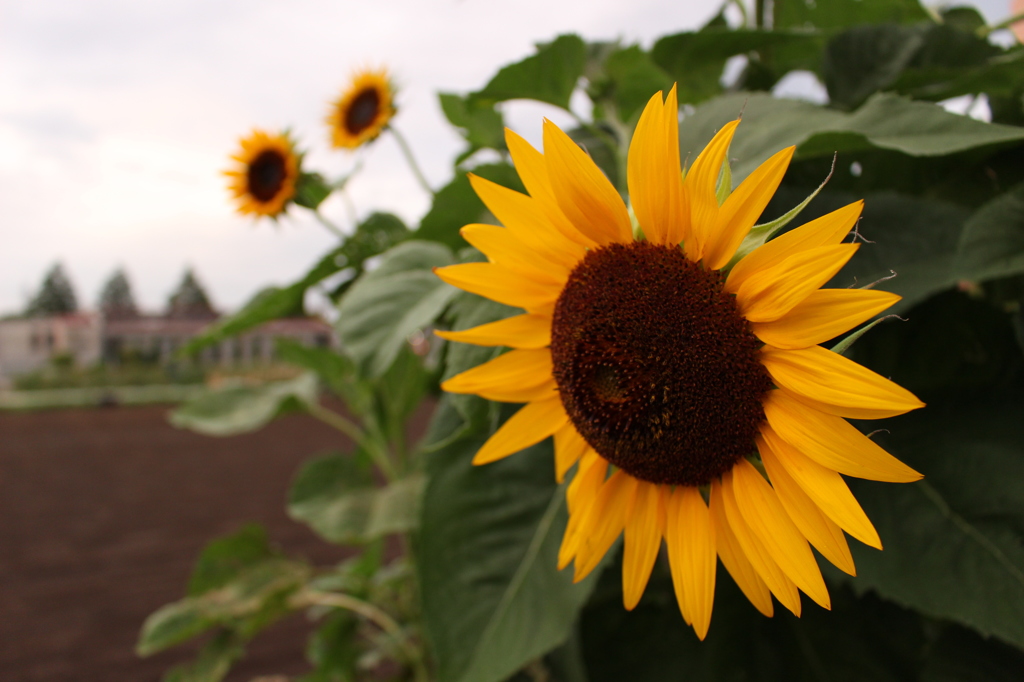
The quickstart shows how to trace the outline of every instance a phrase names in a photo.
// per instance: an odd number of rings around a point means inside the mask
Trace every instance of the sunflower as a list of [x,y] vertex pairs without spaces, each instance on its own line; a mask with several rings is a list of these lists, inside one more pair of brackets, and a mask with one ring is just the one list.
[[230,179],[229,188],[236,199],[238,213],[276,218],[283,213],[288,203],[294,197],[299,176],[301,159],[288,135],[284,133],[273,135],[261,130],[254,130],[250,135],[240,140],[241,151],[231,157],[239,163],[239,167],[224,172]]
[[774,613],[771,595],[794,614],[801,614],[800,590],[826,609],[830,598],[809,544],[851,576],[855,569],[844,533],[879,549],[880,538],[840,475],[905,483],[921,477],[844,420],[890,417],[924,406],[912,393],[820,345],[870,318],[900,299],[892,293],[859,289],[821,289],[857,251],[859,245],[842,242],[860,216],[862,202],[853,203],[761,245],[730,267],[741,244],[779,185],[795,149],[790,147],[771,156],[720,203],[715,189],[738,120],[722,127],[683,177],[680,167],[675,87],[664,101],[659,91],[645,107],[629,149],[627,179],[639,239],[623,199],[590,158],[560,128],[545,120],[542,154],[509,130],[507,144],[528,196],[471,176],[475,191],[504,226],[467,225],[461,234],[490,260],[436,269],[439,278],[464,290],[525,310],[523,314],[462,331],[438,333],[448,340],[514,349],[444,382],[444,390],[524,405],[475,453],[474,464],[494,462],[553,435],[557,480],[577,466],[566,491],[569,520],[560,549],[559,569],[573,562],[576,581],[590,574],[620,535],[625,534],[622,576],[625,608],[637,606],[664,539],[676,595],[683,617],[703,640],[711,619],[717,556],[755,607],[768,617]]
[[340,148],[355,149],[379,136],[396,111],[393,101],[394,91],[386,70],[364,70],[355,75],[350,86],[332,106],[327,122],[331,129],[333,146]]

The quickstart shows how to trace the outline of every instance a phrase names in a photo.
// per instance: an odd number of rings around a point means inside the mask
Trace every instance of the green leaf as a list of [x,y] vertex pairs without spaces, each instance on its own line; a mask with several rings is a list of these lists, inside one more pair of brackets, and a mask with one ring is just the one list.
[[170,421],[174,426],[213,436],[225,436],[257,430],[282,413],[303,409],[305,405],[316,402],[318,389],[316,377],[313,373],[305,373],[292,380],[268,383],[256,386],[236,385],[215,389],[209,389],[182,405],[170,415]]
[[[464,225],[480,222],[496,222],[473,190],[465,173],[457,172],[456,177],[447,185],[437,192],[430,210],[423,218],[415,235],[417,239],[435,241],[446,245],[453,249],[460,249],[467,246],[467,242],[460,236],[459,231]],[[472,172],[486,179],[519,191],[523,189],[517,174],[512,166],[503,163],[481,165],[473,168]]]
[[395,360],[411,334],[431,324],[441,313],[458,291],[435,276],[432,269],[452,264],[454,260],[451,250],[440,244],[417,240],[403,243],[384,254],[378,268],[366,274],[355,283],[340,302],[337,329],[342,344],[367,376],[378,377],[384,374]]
[[885,89],[895,82],[924,44],[924,30],[920,27],[909,27],[892,24],[856,26],[833,38],[825,48],[822,63],[823,78],[832,105],[847,109],[856,107],[875,92]]
[[[510,307],[467,292],[461,292],[453,301],[447,317],[452,329],[460,331],[522,313],[520,309]],[[442,377],[443,381],[494,358],[501,349],[449,341],[446,347],[446,363]],[[446,398],[462,418],[458,430],[466,426],[481,427],[490,414],[492,403],[473,395],[462,395],[450,394]],[[454,426],[448,431],[441,432],[434,429],[433,424],[425,442],[437,444],[457,432]]]
[[316,373],[320,380],[335,393],[344,399],[349,408],[359,414],[364,413],[369,402],[369,387],[358,381],[353,360],[333,350],[326,348],[307,346],[293,339],[279,338],[276,342],[276,353],[280,360]]
[[163,678],[163,682],[220,682],[228,673],[232,664],[244,655],[244,642],[235,632],[228,630],[221,630],[210,641],[205,644],[195,662],[178,666],[170,670]]
[[672,86],[672,78],[651,60],[651,56],[637,45],[615,49],[608,54],[599,73],[587,78],[591,81],[589,89],[592,100],[607,99],[614,103],[618,119],[623,122],[632,122],[654,93],[660,91],[667,93]]
[[785,0],[774,5],[774,28],[804,28],[835,29],[863,24],[896,23],[911,23],[931,20],[930,13],[916,0],[820,0],[816,2],[809,2],[805,0]]
[[764,85],[768,87],[789,70],[799,68],[815,70],[822,41],[821,36],[806,32],[768,31],[719,28],[710,28],[699,31],[675,34],[658,39],[651,52],[653,61],[676,80],[680,103],[698,103],[719,93],[722,89],[720,82],[726,62],[733,56],[750,53],[772,74]]
[[931,648],[921,675],[921,682],[968,682],[974,680],[981,682],[1017,682],[1024,668],[1024,652],[992,639],[984,639],[966,628],[946,627]]
[[421,403],[423,397],[430,388],[432,377],[424,366],[423,360],[406,344],[403,348],[390,368],[374,385],[381,422],[384,426],[388,440],[395,442],[404,438],[408,419]]
[[1017,274],[1024,272],[1024,184],[1019,184],[983,206],[967,220],[961,238],[954,268],[959,278],[980,281]]
[[416,527],[425,479],[420,475],[413,475],[383,487],[374,486],[369,467],[361,466],[351,456],[330,455],[310,461],[301,470],[292,486],[289,496],[288,513],[294,519],[310,525],[316,532],[329,541],[341,544],[363,543],[388,534],[408,531]]
[[503,67],[482,90],[471,95],[470,100],[491,103],[515,99],[532,99],[568,109],[570,98],[583,72],[586,58],[586,46],[580,37],[572,34],[560,35],[552,42],[538,45],[536,54],[516,63]]
[[255,628],[264,625],[283,613],[282,600],[309,579],[310,569],[304,564],[282,559],[268,559],[244,569],[230,582],[219,588],[166,605],[149,616],[143,625],[135,651],[141,656],[147,656],[184,641],[216,625],[228,625],[239,628],[239,635],[250,636]]
[[565,526],[564,490],[554,484],[551,446],[547,441],[496,463],[475,467],[470,462],[488,434],[480,434],[454,442],[430,454],[428,466],[430,481],[425,494],[421,528],[415,541],[426,628],[438,663],[439,682],[500,682],[530,661],[559,645],[568,637],[577,613],[596,582],[593,577],[574,585],[570,571],[559,572],[556,567],[558,549]]
[[871,423],[869,427],[887,429],[875,438],[890,452],[926,475],[922,482],[898,485],[851,481],[851,487],[878,530],[886,549],[881,552],[857,545],[852,548],[859,575],[851,584],[860,592],[873,589],[886,598],[930,616],[959,622],[1024,648],[1024,536],[1024,436],[1024,422],[1020,421],[1024,400],[1019,394],[988,394],[933,400],[926,408],[900,418]]
[[213,589],[220,588],[238,576],[243,570],[263,561],[279,555],[270,546],[265,529],[257,524],[248,524],[237,532],[208,543],[201,553],[190,577],[188,588],[188,596],[197,596]]
[[300,682],[354,682],[357,678],[357,663],[362,652],[357,642],[359,621],[350,611],[336,610],[327,617],[324,622],[311,637],[307,646],[307,658],[315,667],[315,672],[304,678]]
[[452,125],[459,128],[472,149],[487,148],[499,150],[505,149],[504,134],[504,125],[502,115],[494,107],[469,98],[449,93],[439,93],[439,99],[443,113]]
[[953,289],[941,293],[902,313],[907,321],[891,321],[876,328],[850,349],[848,357],[914,392],[928,402],[932,395],[941,395],[951,390],[988,390],[1020,384],[1024,376],[1024,360],[1008,313],[986,300]]
[[948,112],[936,105],[887,94],[874,95],[855,112],[845,113],[794,100],[775,99],[768,95],[741,93],[719,97],[698,107],[694,115],[687,117],[680,126],[680,143],[682,154],[695,158],[717,130],[743,112],[743,122],[738,128],[730,149],[730,157],[736,161],[733,168],[734,182],[738,183],[769,156],[789,145],[797,145],[797,159],[831,156],[836,152],[853,151],[875,148],[894,150],[910,156],[930,157],[947,155],[971,149],[1020,144],[1024,139],[1024,128],[986,123]]
[[990,89],[1001,92],[1013,92],[1013,83],[1020,83],[1024,76],[1006,71],[1005,82],[999,83],[987,75],[1011,54],[975,34],[945,24],[922,24],[913,26],[885,25],[857,26],[834,37],[825,48],[822,70],[832,103],[844,108],[856,106],[874,92],[889,89],[935,101],[970,92],[980,92]]
[[296,184],[294,202],[299,205],[315,211],[321,203],[331,194],[332,189],[320,173],[301,173]]
[[831,612],[806,603],[801,619],[778,607],[770,620],[754,610],[724,569],[718,570],[713,618],[706,641],[699,641],[680,614],[665,561],[658,562],[642,601],[631,613],[622,608],[620,565],[609,566],[581,617],[580,629],[589,682],[666,682],[673,679],[691,682],[719,682],[723,680],[782,680],[798,682],[861,682],[901,682],[914,679],[926,642],[919,616],[867,594],[858,600],[849,589],[831,589]]

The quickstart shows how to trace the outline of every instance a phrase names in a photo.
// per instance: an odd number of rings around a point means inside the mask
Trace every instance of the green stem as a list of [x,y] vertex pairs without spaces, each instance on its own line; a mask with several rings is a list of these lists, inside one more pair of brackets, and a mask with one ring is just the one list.
[[310,415],[331,426],[346,435],[359,447],[367,452],[388,481],[393,481],[398,477],[394,465],[384,449],[364,432],[358,425],[341,415],[318,404],[313,403],[305,406]]
[[336,225],[321,214],[318,210],[314,209],[312,211],[318,221],[334,235],[343,241],[347,238],[346,234]]
[[423,189],[433,197],[435,194],[415,158],[411,149],[403,135],[393,126],[389,124],[388,128],[397,142],[405,158],[417,180]]
[[411,644],[400,624],[384,611],[373,604],[345,594],[320,592],[309,590],[305,590],[293,596],[292,603],[297,607],[316,605],[345,609],[361,615],[376,625],[390,636],[404,653],[408,663],[413,669],[417,682],[429,682],[429,676],[420,651]]

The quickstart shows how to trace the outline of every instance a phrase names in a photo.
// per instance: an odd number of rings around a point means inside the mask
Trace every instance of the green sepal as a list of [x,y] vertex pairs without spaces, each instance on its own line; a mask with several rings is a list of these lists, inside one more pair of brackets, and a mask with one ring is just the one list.
[[[764,244],[781,229],[798,216],[825,186],[832,176],[835,166],[835,158],[834,156],[832,168],[823,182],[808,196],[799,204],[789,211],[773,221],[760,225],[755,225],[748,233],[725,269],[727,271],[743,258]],[[728,159],[723,167],[723,181],[726,167],[728,169]],[[718,192],[721,196],[721,185]]]
[[301,173],[297,181],[293,201],[298,205],[315,211],[321,203],[332,193],[333,189],[320,173]]

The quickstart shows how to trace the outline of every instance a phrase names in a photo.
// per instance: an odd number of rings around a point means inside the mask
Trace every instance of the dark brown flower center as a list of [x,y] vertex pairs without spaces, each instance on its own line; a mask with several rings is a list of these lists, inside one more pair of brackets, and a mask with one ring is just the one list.
[[590,251],[573,271],[555,306],[551,347],[555,377],[566,411],[580,433],[601,456],[636,478],[655,483],[701,486],[730,469],[740,458],[754,451],[754,438],[764,419],[762,400],[772,384],[758,357],[760,344],[739,312],[734,297],[722,291],[722,276],[688,260],[679,249],[637,242],[627,245],[615,244]]
[[284,183],[286,175],[286,160],[283,154],[276,150],[264,150],[248,166],[247,180],[248,192],[259,201],[264,202],[270,201],[278,195]]
[[377,89],[371,88],[361,92],[353,99],[345,113],[345,126],[350,135],[357,135],[372,125],[377,118],[380,106],[380,97]]

